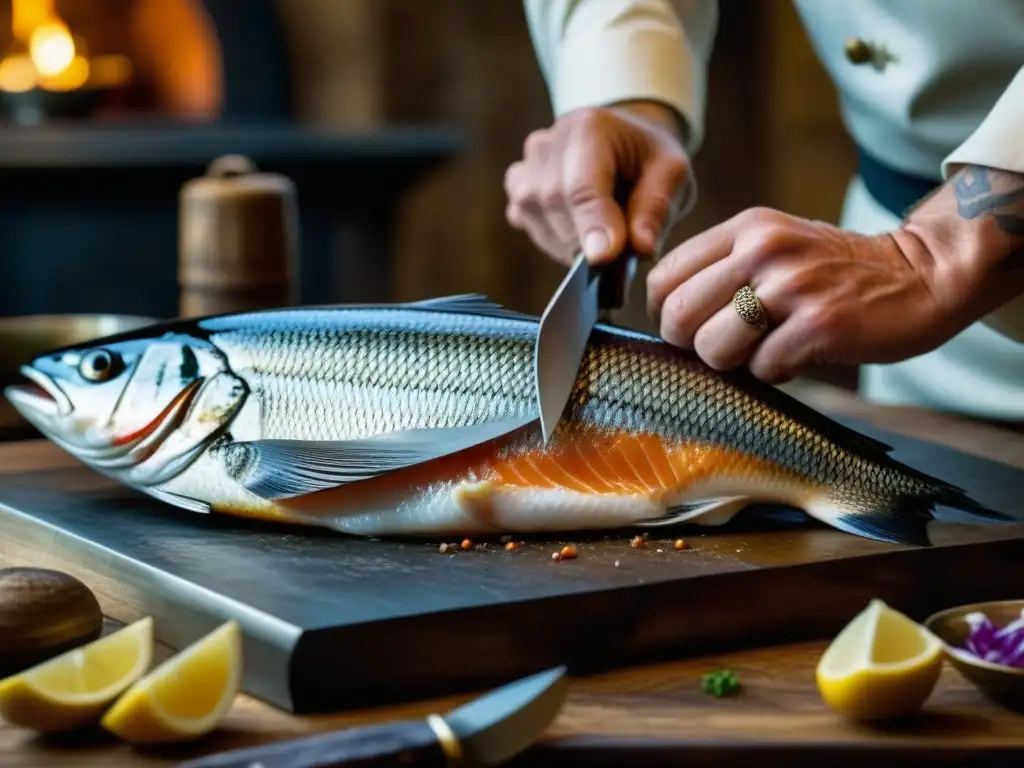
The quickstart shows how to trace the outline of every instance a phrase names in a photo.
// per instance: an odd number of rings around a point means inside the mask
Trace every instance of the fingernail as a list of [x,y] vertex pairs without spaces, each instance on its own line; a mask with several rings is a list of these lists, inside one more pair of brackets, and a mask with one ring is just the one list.
[[592,230],[586,234],[583,243],[583,248],[584,252],[588,258],[593,258],[603,253],[608,247],[609,243],[609,239],[603,231],[597,230]]

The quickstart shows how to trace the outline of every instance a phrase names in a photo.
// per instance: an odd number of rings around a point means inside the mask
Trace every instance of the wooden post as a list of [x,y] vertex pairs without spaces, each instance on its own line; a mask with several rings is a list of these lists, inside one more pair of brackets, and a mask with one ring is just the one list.
[[212,161],[204,177],[191,180],[183,186],[180,197],[179,238],[179,314],[184,317],[247,311],[292,305],[296,302],[298,260],[298,215],[295,188],[290,180],[278,174],[258,173],[253,162],[243,156],[227,155]]

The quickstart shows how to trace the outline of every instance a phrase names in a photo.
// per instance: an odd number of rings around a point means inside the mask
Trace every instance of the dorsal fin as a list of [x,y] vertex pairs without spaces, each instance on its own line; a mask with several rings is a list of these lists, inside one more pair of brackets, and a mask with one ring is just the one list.
[[292,315],[320,311],[334,311],[367,310],[384,312],[406,310],[432,311],[492,317],[502,319],[524,320],[535,323],[539,320],[536,316],[508,309],[482,294],[460,294],[403,303],[338,303],[303,305],[197,318],[192,320],[198,328],[206,332],[215,332],[254,319],[262,320],[265,315]]
[[428,299],[400,304],[401,308],[414,309],[420,309],[495,317],[500,318],[538,320],[535,316],[509,309],[480,293],[467,293]]

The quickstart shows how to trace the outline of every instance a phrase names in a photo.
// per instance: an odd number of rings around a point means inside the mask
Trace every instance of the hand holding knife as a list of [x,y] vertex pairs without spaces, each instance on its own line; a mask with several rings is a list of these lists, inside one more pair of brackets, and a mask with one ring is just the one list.
[[360,727],[219,753],[180,764],[178,768],[344,768],[399,765],[450,768],[457,766],[496,766],[510,759],[536,741],[555,719],[564,704],[568,686],[565,667],[558,667],[508,684],[470,702],[444,716],[432,715],[421,721],[402,721]]
[[[624,308],[635,272],[638,256],[629,244],[627,235],[626,248],[612,262],[592,267],[581,250],[573,265],[551,298],[541,318],[535,350],[535,375],[537,396],[544,442],[549,441],[571,396],[591,331],[599,319],[605,319],[610,310]],[[633,186],[619,182],[616,188],[615,200],[624,211]]]

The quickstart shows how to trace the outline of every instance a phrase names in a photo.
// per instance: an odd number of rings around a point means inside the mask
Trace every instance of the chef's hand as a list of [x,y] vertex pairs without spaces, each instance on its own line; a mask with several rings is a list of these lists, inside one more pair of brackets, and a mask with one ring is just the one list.
[[[1024,290],[1024,175],[968,166],[912,212],[900,229],[878,236],[864,236],[769,209],[751,209],[682,243],[653,267],[648,276],[648,311],[660,324],[661,337],[675,346],[692,349],[714,369],[725,370],[747,365],[757,377],[776,384],[799,374],[808,363],[857,364],[897,362],[930,351]],[[763,307],[767,329],[745,322],[732,306],[733,295],[743,286],[750,286]]]
[[[561,117],[550,128],[530,133],[525,142],[523,159],[510,166],[504,179],[508,200],[506,215],[511,226],[525,231],[539,248],[561,263],[570,265],[581,243],[590,263],[604,263],[620,253],[626,244],[626,236],[640,257],[653,255],[663,232],[669,227],[680,206],[689,176],[689,162],[681,141],[679,123],[673,110],[653,102],[635,102],[615,107],[577,110]],[[620,179],[635,183],[625,213],[613,199],[615,182]]]

